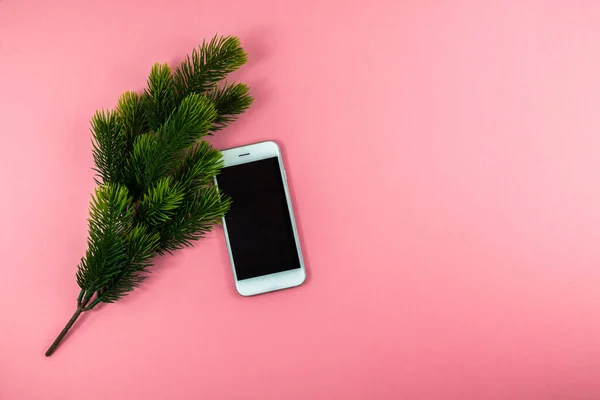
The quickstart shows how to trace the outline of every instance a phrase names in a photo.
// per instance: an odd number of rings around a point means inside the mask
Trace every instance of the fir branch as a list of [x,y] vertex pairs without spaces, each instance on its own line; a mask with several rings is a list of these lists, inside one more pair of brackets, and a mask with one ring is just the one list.
[[122,175],[122,170],[127,158],[127,142],[120,123],[115,112],[105,110],[96,112],[92,119],[93,147],[93,157],[95,165],[95,170],[100,180],[95,179],[97,184],[113,182],[120,182]]
[[134,142],[132,151],[125,168],[127,176],[127,184],[133,194],[134,199],[138,200],[149,187],[161,177],[169,173],[170,166],[168,159],[168,154],[154,132],[149,132],[137,136]]
[[220,171],[223,166],[222,153],[206,141],[200,141],[192,147],[174,171],[172,175],[175,181],[179,183],[186,194],[191,195],[195,194],[202,188],[213,183],[214,178]]
[[143,132],[145,122],[144,118],[142,105],[140,97],[136,92],[124,92],[119,99],[116,111],[118,117],[127,141],[127,150],[130,152],[136,137]]
[[81,290],[77,300],[76,311],[47,351],[46,357],[54,352],[78,317],[101,303],[115,302],[138,286],[146,277],[156,255],[177,250],[204,236],[214,225],[219,223],[229,208],[230,200],[219,191],[213,180],[223,166],[221,153],[200,138],[226,127],[253,102],[246,85],[237,83],[219,86],[218,82],[247,61],[238,38],[215,36],[209,43],[205,42],[172,73],[167,64],[154,64],[149,75],[147,88],[141,95],[131,92],[122,94],[115,111],[98,111],[92,119],[93,153],[98,185],[90,206],[88,248],[78,267],[76,278]]
[[150,131],[156,131],[170,114],[172,113],[176,105],[175,96],[175,89],[170,67],[166,64],[162,64],[156,63],[152,68],[148,80],[148,87],[144,92],[142,99],[143,106],[145,115],[146,129]]
[[121,185],[113,184],[106,184],[98,187],[92,200],[90,207],[88,250],[79,267],[76,275],[78,284],[88,295],[88,300],[92,294],[103,287],[127,265],[128,258],[126,245],[123,238],[131,228],[133,217],[132,199],[129,197],[127,188]]
[[225,84],[221,89],[217,84],[209,94],[209,98],[213,101],[218,115],[211,130],[213,132],[221,130],[237,119],[237,116],[249,108],[253,100],[249,93],[249,87],[241,83]]
[[141,284],[146,277],[148,272],[148,268],[152,266],[152,260],[160,240],[159,232],[151,232],[146,226],[138,225],[126,236],[125,241],[129,259],[126,267],[121,270],[108,284],[97,293],[97,298],[86,309],[91,309],[100,302],[111,303],[116,301]]
[[179,99],[184,99],[189,93],[203,93],[208,90],[212,89],[215,83],[221,80],[228,74],[236,70],[247,62],[247,55],[242,48],[238,38],[230,36],[225,37],[221,36],[216,36],[209,42],[204,41],[198,49],[194,49],[191,56],[187,57],[176,70],[174,74],[174,83],[176,95]]
[[192,93],[185,98],[177,108],[158,129],[157,134],[169,153],[177,159],[181,156],[180,152],[193,144],[204,135],[206,135],[217,117],[215,106],[208,97]]
[[217,115],[212,102],[205,96],[191,94],[183,100],[177,109],[173,111],[164,123],[159,128],[157,133],[146,133],[138,136],[134,143],[132,153],[126,168],[128,176],[127,180],[135,195],[136,199],[157,181],[168,174],[176,165],[186,148],[190,146],[201,137],[207,134],[208,130],[212,125]]
[[137,220],[149,226],[155,226],[168,221],[172,218],[176,211],[181,205],[184,199],[184,194],[181,188],[178,184],[173,182],[173,178],[169,176],[162,178],[152,187],[147,191],[140,202],[136,217]]
[[211,230],[214,225],[219,224],[226,213],[229,209],[231,201],[215,186],[210,186],[202,189],[196,194],[186,199],[186,203],[174,217],[170,221],[159,228],[161,239],[158,251],[159,254],[169,253],[182,248],[192,246],[192,242],[198,240]]

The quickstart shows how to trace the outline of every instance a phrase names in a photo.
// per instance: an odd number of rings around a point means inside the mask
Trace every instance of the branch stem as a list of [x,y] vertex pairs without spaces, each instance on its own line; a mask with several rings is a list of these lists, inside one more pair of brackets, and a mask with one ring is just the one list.
[[83,311],[88,311],[92,309],[101,301],[101,297],[97,297],[92,303],[84,308]]
[[85,305],[83,304],[79,304],[75,312],[71,318],[49,348],[45,354],[46,358],[47,357],[51,356],[55,351],[69,330],[80,315],[84,311]]

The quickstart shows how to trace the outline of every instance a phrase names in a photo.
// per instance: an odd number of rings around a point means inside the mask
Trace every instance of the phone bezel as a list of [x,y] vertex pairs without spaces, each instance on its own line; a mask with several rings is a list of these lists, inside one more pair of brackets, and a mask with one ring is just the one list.
[[[273,157],[277,157],[283,184],[285,197],[292,226],[293,234],[297,250],[300,263],[300,268],[242,280],[238,280],[235,267],[235,263],[231,247],[225,218],[223,218],[223,227],[231,266],[237,292],[243,296],[250,296],[298,286],[302,284],[306,278],[306,273],[298,234],[295,220],[284,167],[279,146],[274,141],[267,141],[223,150],[224,168],[242,164],[254,162]],[[218,186],[218,177],[216,177],[215,181]]]

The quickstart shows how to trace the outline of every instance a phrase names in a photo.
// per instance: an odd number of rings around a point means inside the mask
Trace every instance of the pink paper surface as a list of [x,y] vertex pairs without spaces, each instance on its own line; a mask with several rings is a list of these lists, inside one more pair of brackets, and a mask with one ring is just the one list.
[[[600,1],[212,1],[138,1],[0,0],[0,400],[56,399],[600,399]],[[251,61],[231,78],[251,84],[256,104],[238,123],[212,140],[220,149],[272,138],[282,146],[310,278],[301,288],[245,299],[235,293],[222,230],[218,228],[197,246],[160,260],[150,280],[124,300],[86,314],[53,357],[45,359],[44,352],[75,310],[75,268],[86,247],[88,203],[94,186],[89,121],[95,109],[113,107],[121,91],[140,90],[154,61],[177,63],[200,42],[216,33],[240,35]]]

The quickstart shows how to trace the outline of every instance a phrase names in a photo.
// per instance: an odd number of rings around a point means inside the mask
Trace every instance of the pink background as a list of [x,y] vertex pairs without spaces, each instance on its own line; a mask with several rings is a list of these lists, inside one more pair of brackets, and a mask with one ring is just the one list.
[[[0,255],[0,399],[600,399],[600,2],[596,1],[343,1],[303,0],[158,1],[0,0]],[[78,289],[73,274],[86,246],[88,204],[93,185],[89,121],[95,109],[114,106],[121,91],[141,89],[153,61],[177,62],[202,40],[217,32],[241,36],[250,63],[234,77],[250,84],[256,99],[253,108],[233,127],[215,137],[214,144],[223,148],[272,138],[282,145],[310,279],[301,288],[245,299],[235,293],[221,228],[193,248],[162,259],[146,285],[124,300],[88,313],[53,358],[42,355],[74,310]]]

